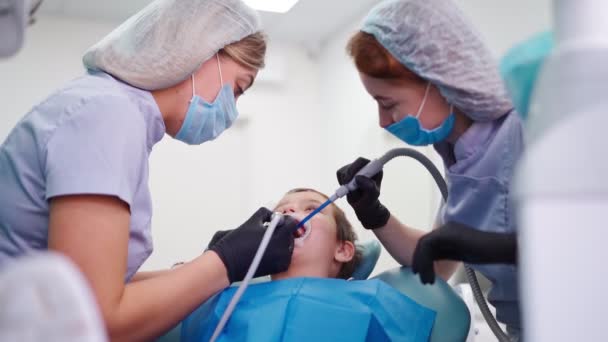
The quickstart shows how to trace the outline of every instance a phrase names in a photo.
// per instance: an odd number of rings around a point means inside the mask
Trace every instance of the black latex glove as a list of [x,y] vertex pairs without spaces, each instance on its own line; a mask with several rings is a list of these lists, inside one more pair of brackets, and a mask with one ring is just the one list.
[[434,283],[435,278],[434,267],[434,261],[445,260],[461,261],[473,264],[515,264],[517,260],[517,240],[515,234],[483,232],[462,224],[450,222],[444,225],[422,237],[418,243],[414,253],[412,265],[413,272],[420,275],[422,283]]
[[371,178],[364,176],[354,176],[371,161],[367,159],[363,158],[359,158],[352,163],[340,168],[337,172],[338,184],[343,185],[349,183],[354,177],[359,187],[347,195],[347,200],[356,213],[357,217],[363,226],[367,229],[375,229],[380,228],[386,225],[391,215],[388,209],[380,203],[379,198],[383,173],[382,171]]
[[[266,230],[263,223],[271,221],[272,212],[265,208],[261,208],[237,229],[226,231],[218,231],[211,240],[208,249],[216,252],[226,267],[230,283],[243,280],[259,246]],[[295,219],[285,215],[283,223],[277,226],[254,277],[269,275],[286,271],[290,264],[294,246],[294,238],[293,233],[298,223]]]
[[212,238],[207,247],[207,250],[209,250],[215,245],[225,236],[229,233],[233,231],[234,230],[225,230],[223,231],[217,231]]

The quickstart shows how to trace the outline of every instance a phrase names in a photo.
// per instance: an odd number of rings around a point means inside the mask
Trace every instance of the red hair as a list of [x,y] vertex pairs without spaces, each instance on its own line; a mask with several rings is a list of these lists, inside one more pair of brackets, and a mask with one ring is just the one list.
[[423,82],[422,78],[415,74],[404,66],[387,50],[381,45],[373,35],[360,31],[351,38],[347,46],[347,53],[352,57],[359,72],[374,78],[398,80],[410,80]]

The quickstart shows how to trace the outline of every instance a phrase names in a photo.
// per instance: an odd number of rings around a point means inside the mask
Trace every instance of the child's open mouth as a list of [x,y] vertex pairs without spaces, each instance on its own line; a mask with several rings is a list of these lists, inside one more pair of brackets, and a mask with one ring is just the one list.
[[310,222],[308,222],[302,227],[301,227],[294,232],[294,238],[297,245],[299,245],[303,244],[304,240],[308,237],[312,229],[311,228]]

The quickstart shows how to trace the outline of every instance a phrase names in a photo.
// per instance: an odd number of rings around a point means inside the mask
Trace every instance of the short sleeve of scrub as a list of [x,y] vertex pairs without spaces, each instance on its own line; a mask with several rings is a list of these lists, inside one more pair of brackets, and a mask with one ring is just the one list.
[[78,104],[68,113],[48,141],[45,159],[46,195],[47,200],[57,196],[89,194],[115,196],[131,206],[139,183],[142,181],[141,172],[147,160],[147,156],[145,124],[134,105],[126,98],[111,95],[92,98]]

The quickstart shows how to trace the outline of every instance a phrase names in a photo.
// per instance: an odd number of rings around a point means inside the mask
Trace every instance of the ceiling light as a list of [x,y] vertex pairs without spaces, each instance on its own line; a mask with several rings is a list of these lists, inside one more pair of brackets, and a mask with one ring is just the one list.
[[299,0],[244,0],[245,3],[256,10],[269,12],[284,13],[288,12]]

